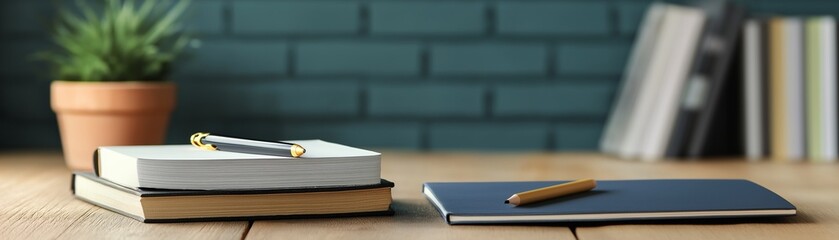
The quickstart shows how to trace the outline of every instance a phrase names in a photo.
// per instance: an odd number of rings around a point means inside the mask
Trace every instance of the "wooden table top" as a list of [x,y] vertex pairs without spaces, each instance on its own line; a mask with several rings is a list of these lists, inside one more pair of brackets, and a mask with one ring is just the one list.
[[[539,153],[517,154],[483,153],[438,153],[384,152],[383,157],[382,176],[396,183],[393,193],[395,216],[322,219],[298,219],[248,222],[224,222],[145,224],[75,199],[69,191],[70,175],[58,152],[0,152],[0,239],[106,238],[127,239],[414,239],[691,239],[835,239],[839,234],[839,164],[751,163],[735,160],[721,160],[698,162],[669,162],[647,163],[622,160],[594,154],[555,154]],[[746,178],[767,187],[791,201],[800,211],[796,217],[742,221],[718,220],[683,222],[655,222],[600,225],[484,226],[448,226],[421,193],[421,183],[431,181],[510,181],[578,179],[579,178],[616,179],[690,178]]]

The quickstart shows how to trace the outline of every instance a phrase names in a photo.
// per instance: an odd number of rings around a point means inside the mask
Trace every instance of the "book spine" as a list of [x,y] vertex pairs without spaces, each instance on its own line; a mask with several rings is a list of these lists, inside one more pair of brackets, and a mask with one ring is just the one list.
[[94,149],[93,158],[92,156],[93,166],[93,173],[97,176],[101,176],[100,157],[100,150],[98,147],[95,151]]
[[606,153],[614,154],[618,154],[621,145],[625,144],[623,140],[626,133],[627,125],[627,121],[636,107],[637,92],[641,84],[641,77],[649,66],[647,62],[652,48],[655,46],[655,39],[660,27],[663,13],[666,8],[664,4],[653,4],[647,11],[641,25],[641,29],[632,50],[630,59],[626,67],[619,97],[615,99],[614,107],[608,121],[601,143],[601,150]]
[[821,72],[819,68],[821,67],[821,59],[820,54],[821,50],[820,39],[820,21],[816,18],[806,19],[805,26],[805,90],[806,118],[807,122],[806,127],[807,146],[806,153],[807,158],[813,160],[822,158],[822,127],[821,122],[822,118],[821,105],[822,98],[820,89],[821,85]]
[[787,118],[788,155],[787,159],[795,161],[800,161],[804,159],[807,139],[805,138],[806,126],[807,122],[805,114],[804,94],[804,40],[803,21],[799,18],[786,18],[784,22],[786,30],[785,62],[786,68],[785,86],[788,114],[784,116]]
[[761,29],[760,44],[761,48],[760,51],[761,55],[760,62],[760,72],[762,77],[760,80],[762,87],[759,91],[761,94],[760,104],[761,110],[761,122],[763,137],[761,140],[763,155],[765,159],[771,155],[772,133],[772,128],[771,124],[772,114],[770,101],[772,96],[771,91],[771,81],[770,77],[773,70],[770,66],[771,60],[770,54],[771,48],[770,40],[771,40],[770,22],[765,19],[760,22]]
[[837,157],[839,139],[839,130],[837,126],[837,103],[837,51],[836,22],[834,17],[822,17],[819,22],[820,32],[820,61],[821,65],[820,69],[822,98],[822,137],[822,156],[824,161],[836,161]]
[[[707,85],[706,90],[697,97],[701,103],[694,117],[693,124],[687,126],[691,131],[687,134],[690,138],[685,147],[685,155],[689,158],[695,158],[712,155],[723,155],[741,151],[738,136],[743,134],[726,129],[736,128],[740,129],[739,123],[733,121],[741,120],[740,114],[735,112],[740,106],[734,107],[727,103],[738,101],[736,92],[738,83],[729,83],[731,78],[729,69],[734,58],[734,47],[737,43],[743,20],[745,15],[743,10],[735,4],[724,1],[710,1],[709,22],[709,28],[714,29],[711,34],[705,36],[705,51],[709,52],[704,64],[700,65],[700,71],[706,72],[707,84],[692,84],[696,85]],[[694,83],[698,81],[690,81]]]
[[769,43],[770,47],[769,51],[770,87],[770,102],[771,116],[770,120],[771,130],[770,129],[771,137],[771,156],[773,160],[781,161],[788,156],[787,131],[786,115],[788,114],[786,110],[786,92],[784,91],[785,85],[786,71],[784,62],[785,58],[785,41],[784,37],[785,33],[784,21],[780,18],[771,18],[769,24]]
[[744,145],[746,149],[746,157],[750,160],[754,161],[762,158],[764,152],[762,143],[763,135],[762,108],[760,105],[763,100],[762,96],[762,73],[761,69],[762,49],[760,38],[762,37],[761,30],[761,26],[759,20],[753,19],[747,21],[744,26],[743,44],[744,48],[743,60],[745,69],[743,79],[743,100],[745,112],[743,120],[744,132]]
[[636,107],[627,121],[627,130],[619,150],[621,157],[633,158],[638,157],[644,147],[649,144],[647,140],[646,132],[650,125],[649,120],[653,106],[656,101],[661,101],[658,97],[661,75],[666,67],[665,66],[668,62],[669,53],[673,47],[676,32],[681,26],[674,20],[678,19],[677,13],[672,10],[676,7],[667,4],[663,11],[662,22],[658,35],[655,40],[655,45],[651,52],[648,67],[641,76],[639,76],[641,83],[637,92]]
[[[647,127],[644,140],[638,139],[644,143],[639,155],[642,160],[655,160],[664,158],[667,146],[667,141],[671,135],[685,85],[689,80],[690,72],[702,35],[706,20],[705,12],[700,9],[687,7],[677,7],[673,6],[671,11],[674,16],[669,24],[674,24],[678,27],[672,28],[669,34],[674,35],[673,44],[668,52],[667,62],[657,81],[659,85],[657,91],[649,94],[657,96],[656,100],[650,102],[652,109],[649,116],[649,120],[644,123]],[[707,81],[707,79],[698,79],[698,81]]]

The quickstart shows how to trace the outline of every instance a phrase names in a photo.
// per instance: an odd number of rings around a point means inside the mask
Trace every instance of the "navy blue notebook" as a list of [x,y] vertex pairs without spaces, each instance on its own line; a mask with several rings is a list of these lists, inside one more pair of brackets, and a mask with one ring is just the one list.
[[797,214],[795,206],[777,194],[757,184],[747,180],[695,180],[681,179],[679,180],[626,180],[598,181],[594,190],[537,203],[516,207],[503,203],[507,198],[516,193],[562,183],[567,181],[535,182],[472,182],[450,183],[425,183],[423,189],[425,195],[449,224],[533,223],[544,222],[580,222],[675,219],[754,217],[779,216],[789,216]]

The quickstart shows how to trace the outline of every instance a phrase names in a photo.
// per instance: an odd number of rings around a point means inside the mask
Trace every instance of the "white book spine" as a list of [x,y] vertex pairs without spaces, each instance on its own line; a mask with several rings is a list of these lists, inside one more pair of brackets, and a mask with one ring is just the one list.
[[787,100],[787,134],[788,154],[787,159],[794,161],[800,161],[804,159],[805,145],[805,118],[803,64],[804,60],[803,55],[803,23],[801,19],[795,18],[787,18],[784,20],[785,36],[785,64],[787,68],[785,81]]
[[655,41],[656,43],[649,60],[648,69],[639,77],[641,82],[637,97],[637,106],[627,121],[627,130],[619,150],[619,155],[628,158],[636,158],[640,153],[640,149],[647,144],[647,137],[646,133],[648,125],[649,116],[655,102],[660,100],[658,98],[660,76],[663,72],[668,61],[669,52],[674,44],[677,30],[681,27],[677,21],[679,13],[672,11],[675,6],[667,5],[662,21],[662,25],[659,33]]
[[619,153],[619,146],[623,144],[623,137],[626,133],[626,122],[636,106],[637,92],[642,81],[640,77],[646,71],[651,50],[655,45],[655,39],[659,30],[664,11],[667,8],[662,4],[652,4],[648,10],[641,24],[641,28],[639,34],[636,39],[629,61],[625,68],[621,93],[613,105],[613,109],[601,141],[601,150],[606,153],[615,154]]
[[822,148],[823,152],[823,159],[826,161],[836,161],[839,141],[837,141],[837,116],[837,69],[837,55],[836,20],[832,17],[822,17],[821,20],[820,42],[822,51],[820,55],[822,66],[820,67],[822,80],[821,95],[823,99],[821,104],[823,121],[821,121],[823,131],[821,135],[823,144]]
[[745,22],[744,29],[743,43],[744,49],[743,59],[745,68],[743,79],[743,100],[745,113],[743,118],[744,134],[744,145],[746,149],[746,157],[750,160],[757,160],[763,158],[764,151],[762,142],[764,137],[764,132],[762,108],[763,94],[763,74],[761,68],[762,51],[761,40],[761,30],[759,20],[752,19]]
[[646,137],[639,156],[642,160],[650,161],[664,158],[670,137],[682,98],[683,88],[688,79],[703,31],[703,27],[706,20],[705,13],[700,9],[684,7],[673,7],[673,12],[676,16],[673,22],[679,26],[670,34],[675,34],[674,44],[668,54],[666,63],[662,73],[659,77],[659,90],[654,93],[657,97],[652,103],[653,109],[650,113],[649,120],[644,124],[647,126]]

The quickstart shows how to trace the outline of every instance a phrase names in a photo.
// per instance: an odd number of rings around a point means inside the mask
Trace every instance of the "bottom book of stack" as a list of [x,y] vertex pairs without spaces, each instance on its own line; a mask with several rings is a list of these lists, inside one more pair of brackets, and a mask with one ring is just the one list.
[[379,184],[361,186],[318,188],[239,190],[183,190],[139,189],[124,187],[98,177],[90,173],[74,173],[72,180],[72,189],[75,196],[82,200],[144,222],[167,222],[268,219],[314,217],[393,215],[392,205],[391,190],[393,183],[383,179]]

